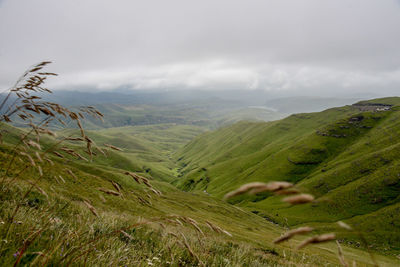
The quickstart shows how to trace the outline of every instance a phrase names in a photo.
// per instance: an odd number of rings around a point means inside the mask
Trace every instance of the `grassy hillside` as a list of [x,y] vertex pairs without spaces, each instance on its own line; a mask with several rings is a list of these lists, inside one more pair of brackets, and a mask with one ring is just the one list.
[[[374,248],[384,250],[400,250],[400,223],[398,215],[400,200],[399,160],[400,132],[400,98],[386,98],[362,102],[356,105],[330,109],[322,112],[292,115],[280,121],[261,123],[243,122],[201,135],[183,148],[176,156],[182,167],[183,178],[176,181],[179,187],[185,190],[204,190],[220,199],[225,193],[247,182],[280,180],[293,182],[304,191],[314,194],[317,198],[312,204],[291,207],[281,202],[279,198],[268,195],[234,199],[232,203],[238,204],[276,223],[290,226],[307,223],[319,223],[329,228],[332,223],[342,219],[367,233],[369,240]],[[387,111],[373,111],[380,107],[376,104],[394,105]]]
[[[290,249],[300,242],[301,238],[295,239],[287,244],[276,246],[271,242],[285,230],[251,213],[204,194],[183,192],[164,182],[150,179],[152,186],[161,192],[161,197],[142,184],[138,184],[130,177],[123,174],[125,170],[100,164],[95,157],[94,162],[74,161],[68,155],[64,160],[54,156],[49,156],[54,164],[46,163],[41,164],[44,175],[38,180],[38,171],[34,168],[25,173],[25,178],[16,178],[20,170],[26,167],[27,162],[19,162],[1,183],[1,187],[0,234],[7,243],[2,243],[0,257],[3,265],[12,265],[17,259],[22,247],[26,246],[26,250],[20,260],[20,265],[31,264],[57,265],[72,263],[76,265],[90,264],[109,265],[147,266],[151,264],[165,266],[193,265],[222,266],[280,266],[304,264],[319,265],[338,264],[335,245],[331,244],[309,247],[300,253]],[[14,145],[18,140],[18,129],[2,125],[2,130],[7,131],[0,151],[2,176]],[[345,256],[365,265],[368,257],[366,252],[346,247]],[[218,226],[230,234],[212,232],[207,226],[206,221]],[[379,261],[390,266],[395,264],[395,259],[388,257],[378,256]],[[20,198],[30,187],[29,179],[38,183],[25,198]],[[117,193],[115,183],[119,188],[118,195],[104,193],[100,190],[112,190]],[[115,154],[109,154],[109,160],[117,162],[121,159]],[[18,208],[11,224],[7,220],[15,211],[16,204]],[[110,133],[106,131],[96,137],[99,141]],[[51,145],[53,141],[49,140],[43,142],[43,149]],[[188,218],[195,220],[196,226],[188,221]],[[92,212],[85,202],[92,206]],[[120,133],[121,129],[112,129]]]
[[[152,178],[149,173],[143,172],[150,180],[151,185],[162,193],[158,195],[143,184],[137,184],[130,176],[124,175],[125,169],[135,170],[135,161],[123,162],[137,151],[165,151],[171,147],[179,147],[179,142],[173,142],[177,128],[167,125],[159,125],[149,134],[149,128],[138,129],[130,128],[104,130],[92,136],[100,146],[101,142],[109,142],[124,148],[124,152],[109,153],[107,160],[100,155],[94,157],[93,162],[77,161],[66,155],[64,160],[54,155],[48,157],[53,161],[53,165],[48,162],[40,163],[43,176],[39,176],[37,168],[31,168],[18,179],[19,171],[29,166],[29,162],[17,161],[16,165],[1,183],[0,233],[3,241],[0,251],[0,258],[3,265],[12,265],[18,259],[21,249],[26,248],[19,264],[54,265],[84,265],[175,266],[205,265],[210,266],[243,266],[338,265],[336,244],[331,243],[308,247],[301,252],[291,249],[304,238],[296,238],[282,245],[276,245],[272,243],[285,229],[254,214],[202,193],[183,192],[160,179]],[[3,142],[0,149],[1,175],[5,175],[6,165],[22,131],[2,124]],[[369,261],[367,252],[345,246],[345,258],[357,261],[358,266],[365,266]],[[379,262],[388,266],[395,266],[396,261],[393,257],[377,256]],[[206,226],[208,221],[229,233],[217,233]],[[54,139],[42,139],[42,150],[54,145]],[[182,137],[191,137],[193,129],[178,129]],[[149,143],[134,143],[134,137]],[[22,197],[30,187],[31,191],[26,198]],[[70,144],[79,152],[78,146]],[[14,214],[12,222],[7,220]],[[166,148],[162,140],[169,144]],[[107,190],[114,194],[105,194]],[[33,181],[37,186],[31,187]]]
[[[204,132],[204,128],[190,125],[161,124],[156,125],[132,126],[110,128],[94,131],[88,131],[88,133],[96,144],[102,147],[106,144],[113,145],[122,149],[122,151],[107,150],[109,155],[105,156],[99,152],[93,163],[109,169],[121,169],[138,172],[147,175],[151,176],[158,180],[165,181],[171,181],[176,178],[176,165],[172,159],[171,154],[176,151],[189,141],[199,134]],[[79,132],[76,130],[66,130],[61,133],[68,135]]]

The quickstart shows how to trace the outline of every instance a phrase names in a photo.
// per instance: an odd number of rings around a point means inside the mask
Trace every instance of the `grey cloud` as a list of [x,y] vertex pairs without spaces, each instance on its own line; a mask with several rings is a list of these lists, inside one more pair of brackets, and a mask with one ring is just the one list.
[[306,90],[323,92],[335,87],[344,90],[375,87],[399,88],[400,52],[400,11],[397,0],[340,0],[332,1],[310,0],[260,0],[238,1],[225,0],[213,1],[161,0],[135,1],[100,1],[4,0],[0,6],[0,71],[0,85],[10,84],[17,75],[30,64],[46,59],[55,60],[53,70],[61,74],[52,84],[60,89],[82,85],[111,89],[125,83],[134,88],[162,88],[167,86],[209,88],[236,88],[302,91]]

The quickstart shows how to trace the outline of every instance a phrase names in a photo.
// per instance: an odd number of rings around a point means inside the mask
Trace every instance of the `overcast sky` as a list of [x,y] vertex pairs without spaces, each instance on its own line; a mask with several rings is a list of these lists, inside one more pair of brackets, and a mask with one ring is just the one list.
[[51,60],[55,62],[48,70],[61,74],[49,84],[58,89],[90,88],[108,90],[123,86],[139,89],[190,88],[221,89],[255,89],[292,92],[296,94],[318,93],[322,95],[361,91],[400,95],[400,0],[151,0],[0,0],[0,88],[8,87],[29,66],[43,60]]

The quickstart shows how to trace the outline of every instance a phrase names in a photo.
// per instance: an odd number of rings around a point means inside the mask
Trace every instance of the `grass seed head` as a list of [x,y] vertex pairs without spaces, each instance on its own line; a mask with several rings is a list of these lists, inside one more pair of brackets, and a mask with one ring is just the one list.
[[120,193],[121,193],[121,189],[120,185],[115,182],[111,180],[112,181],[110,181],[115,189]]
[[317,236],[312,237],[308,239],[307,239],[298,245],[297,249],[301,249],[305,247],[310,244],[325,243],[336,239],[336,237],[334,233],[330,233],[328,234],[324,234]]
[[302,227],[294,229],[290,231],[289,231],[277,239],[273,241],[275,242],[273,243],[277,244],[290,239],[296,235],[309,233],[310,232],[314,230],[313,228],[309,227]]
[[104,147],[105,146],[117,151],[124,151],[122,149],[117,147],[113,145],[104,143]]
[[53,151],[53,155],[54,154],[59,157],[62,158],[64,158],[64,156],[58,152],[57,151]]
[[348,265],[346,261],[345,260],[344,256],[343,251],[337,239],[336,242],[338,249],[338,258],[340,262],[344,267],[348,267]]
[[339,221],[337,222],[340,227],[350,231],[354,230],[353,229],[351,226],[341,221]]
[[287,197],[283,199],[283,201],[289,203],[293,205],[303,204],[311,202],[315,199],[314,198],[312,195],[308,194],[298,194],[298,195]]
[[116,196],[120,196],[121,194],[118,192],[112,190],[101,188],[98,189],[98,190],[107,194]]
[[84,203],[92,213],[94,215],[97,217],[98,217],[98,214],[96,210],[87,200],[83,200]]
[[230,192],[224,196],[224,199],[228,199],[245,193],[256,194],[264,192],[274,192],[292,187],[293,185],[292,183],[281,181],[274,181],[268,183],[254,182],[243,185],[239,188],[235,190]]

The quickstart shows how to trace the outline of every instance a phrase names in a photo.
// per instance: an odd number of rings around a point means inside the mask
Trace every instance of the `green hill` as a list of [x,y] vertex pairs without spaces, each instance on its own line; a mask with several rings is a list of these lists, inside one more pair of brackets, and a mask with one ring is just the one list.
[[182,178],[174,182],[184,190],[205,190],[210,194],[220,198],[226,193],[245,183],[256,181],[268,182],[280,180],[294,182],[298,187],[317,196],[316,201],[311,204],[291,207],[281,202],[279,198],[267,195],[236,199],[232,201],[276,223],[293,225],[318,223],[329,229],[332,222],[343,220],[366,232],[371,243],[376,249],[400,249],[400,175],[400,98],[393,97],[360,102],[351,106],[329,109],[322,112],[292,115],[282,120],[264,123],[242,122],[211,132],[204,133],[189,143],[175,155],[182,167]]
[[[109,156],[105,156],[100,153],[94,160],[93,164],[101,166],[110,169],[120,169],[137,172],[142,174],[149,175],[160,181],[171,181],[176,178],[176,163],[171,159],[171,154],[180,148],[190,140],[205,130],[201,127],[190,125],[179,125],[171,123],[169,124],[161,124],[138,126],[130,126],[110,128],[94,131],[88,131],[88,133],[96,144],[102,147],[106,144],[113,145],[122,149],[122,152],[112,150],[108,151]],[[72,129],[63,131],[63,134],[68,135],[79,132]]]
[[[336,244],[330,243],[308,247],[300,252],[291,249],[304,238],[300,237],[282,245],[274,245],[272,241],[279,236],[285,229],[252,213],[202,193],[180,191],[159,177],[153,176],[144,170],[139,162],[146,161],[140,154],[164,153],[178,149],[185,138],[191,138],[198,130],[172,125],[159,125],[152,128],[136,128],[132,127],[112,129],[89,133],[99,147],[104,148],[100,143],[107,142],[123,148],[123,152],[108,152],[107,159],[99,154],[93,158],[93,162],[75,161],[69,155],[64,159],[48,155],[54,164],[42,163],[43,177],[37,180],[38,172],[34,167],[25,173],[23,178],[16,178],[29,162],[18,161],[5,180],[1,180],[0,234],[6,242],[1,244],[0,258],[3,265],[13,265],[21,248],[26,248],[20,264],[52,265],[57,266],[68,264],[79,265],[126,265],[130,266],[165,265],[247,266],[338,265]],[[5,173],[7,162],[22,130],[2,124],[3,141],[0,152],[1,176]],[[345,258],[355,260],[360,266],[368,264],[370,256],[363,250],[345,247]],[[138,184],[130,177],[124,174],[125,170],[136,171],[136,167],[139,173],[149,178],[152,186],[161,192],[161,197],[142,184]],[[378,255],[377,260],[386,266],[395,266],[396,258]],[[207,222],[211,222],[230,234],[216,233],[207,227]],[[18,205],[22,196],[30,186],[33,181],[39,181],[30,194]],[[55,143],[52,138],[42,139],[42,150],[47,149]],[[14,212],[17,204],[18,211],[10,224],[7,220]],[[69,146],[85,155],[76,144]],[[197,227],[190,223],[189,219],[195,220]],[[72,129],[59,134],[71,134]],[[90,210],[85,202],[93,207],[94,212]],[[36,230],[41,234],[33,238]],[[165,159],[165,155],[158,155],[161,159]],[[106,190],[115,193],[107,195]],[[181,137],[176,141],[176,133]]]

